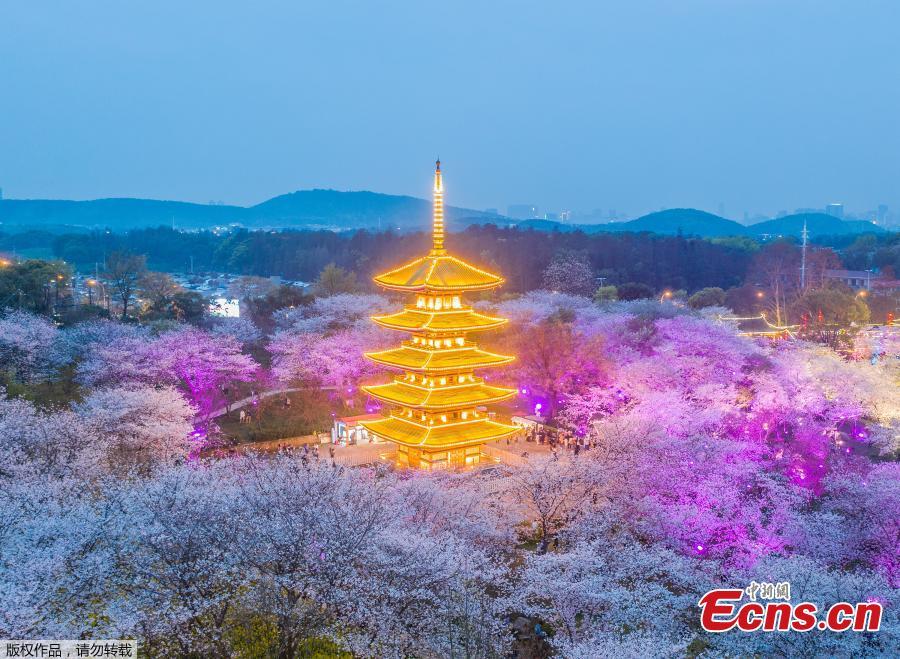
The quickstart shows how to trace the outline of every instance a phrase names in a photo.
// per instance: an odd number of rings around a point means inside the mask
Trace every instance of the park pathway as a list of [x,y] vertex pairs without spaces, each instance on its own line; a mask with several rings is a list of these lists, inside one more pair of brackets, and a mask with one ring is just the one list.
[[[231,411],[237,410],[252,404],[257,397],[261,399],[288,393],[304,391],[313,387],[295,387],[293,388],[282,388],[267,391],[241,399],[213,411],[209,418],[217,418]],[[335,390],[338,387],[316,387],[316,389],[327,391]]]

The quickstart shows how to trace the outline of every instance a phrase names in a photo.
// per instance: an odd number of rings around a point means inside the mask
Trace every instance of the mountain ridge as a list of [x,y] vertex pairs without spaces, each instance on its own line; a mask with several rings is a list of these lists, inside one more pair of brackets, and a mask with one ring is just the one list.
[[[250,206],[245,206],[134,198],[109,198],[79,201],[72,200],[0,199],[0,231],[18,227],[34,229],[60,227],[122,231],[146,227],[173,224],[180,229],[209,229],[218,226],[236,225],[252,229],[312,229],[341,230],[374,229],[421,230],[431,211],[431,201],[406,195],[391,195],[369,191],[339,191],[331,189],[310,189],[279,195]],[[860,220],[845,221],[822,213],[795,214],[748,225],[697,209],[676,208],[653,212],[630,221],[604,224],[570,224],[538,219],[516,221],[500,215],[449,205],[445,210],[449,229],[454,230],[473,224],[491,223],[550,231],[619,232],[650,232],[662,235],[694,235],[704,237],[742,236],[799,236],[805,220],[811,236],[884,232],[882,227]]]

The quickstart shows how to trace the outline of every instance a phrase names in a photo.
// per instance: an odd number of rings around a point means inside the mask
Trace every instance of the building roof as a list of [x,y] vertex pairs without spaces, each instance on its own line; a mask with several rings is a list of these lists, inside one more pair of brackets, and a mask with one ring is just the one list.
[[342,422],[348,425],[355,425],[362,421],[379,418],[383,415],[376,413],[369,413],[367,414],[334,418],[336,422]]
[[483,417],[465,421],[459,421],[437,425],[424,425],[408,419],[392,416],[379,420],[362,422],[368,431],[383,439],[408,446],[432,448],[449,449],[481,444],[501,439],[518,431],[518,427],[489,420]]
[[421,291],[444,292],[459,292],[469,290],[485,290],[499,286],[505,281],[502,277],[480,269],[450,255],[432,253],[391,271],[374,277],[376,283],[388,289],[411,292]]
[[825,269],[823,275],[827,278],[835,278],[874,279],[878,276],[869,271],[850,270],[838,269]]
[[496,328],[508,322],[506,319],[487,316],[479,313],[469,308],[434,311],[418,309],[410,306],[400,312],[388,315],[371,317],[374,322],[390,329],[409,331],[448,332],[478,331]]
[[463,371],[506,364],[513,361],[515,357],[496,354],[478,348],[472,345],[452,348],[432,349],[404,345],[398,348],[365,353],[366,357],[380,364],[413,371],[437,372]]
[[459,385],[427,387],[399,380],[392,383],[362,387],[366,392],[383,401],[410,408],[428,410],[438,410],[483,405],[508,399],[516,395],[517,389],[506,388],[487,385],[480,381]]

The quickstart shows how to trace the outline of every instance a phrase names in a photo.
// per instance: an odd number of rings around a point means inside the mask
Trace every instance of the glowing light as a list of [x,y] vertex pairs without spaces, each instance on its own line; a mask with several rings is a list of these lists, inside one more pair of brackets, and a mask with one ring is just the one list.
[[[463,301],[459,293],[491,289],[503,284],[503,278],[468,264],[448,254],[445,248],[444,206],[442,174],[438,160],[435,170],[433,196],[433,245],[429,254],[374,278],[375,282],[385,288],[415,294],[414,301],[396,314],[372,316],[373,322],[387,328],[411,333],[412,337],[398,348],[364,353],[367,358],[377,363],[403,370],[406,374],[396,377],[393,383],[363,387],[370,395],[391,405],[394,411],[383,419],[361,422],[371,434],[398,444],[398,461],[407,461],[412,466],[431,468],[438,464],[462,466],[479,462],[478,446],[512,434],[517,428],[489,420],[470,408],[512,397],[518,390],[486,385],[483,379],[472,377],[472,370],[508,363],[515,358],[482,350],[466,339],[466,333],[492,329],[506,323],[506,319],[487,316],[476,312]],[[414,370],[421,373],[420,381]]]

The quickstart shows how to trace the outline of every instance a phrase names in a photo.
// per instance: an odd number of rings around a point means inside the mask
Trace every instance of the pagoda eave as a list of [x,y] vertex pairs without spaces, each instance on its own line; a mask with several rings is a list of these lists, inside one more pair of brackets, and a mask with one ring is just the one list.
[[423,388],[400,382],[387,383],[389,384],[363,386],[363,390],[377,399],[397,406],[430,411],[438,411],[469,406],[473,407],[500,402],[513,397],[518,393],[516,389],[490,386],[480,383],[450,387]]
[[451,423],[442,425],[426,426],[395,416],[382,419],[360,422],[368,431],[382,439],[410,447],[417,447],[435,450],[448,450],[487,443],[501,439],[513,434],[519,430],[518,426],[509,425],[481,418],[472,421]]
[[500,327],[507,323],[507,319],[490,317],[470,310],[466,311],[437,312],[408,309],[395,314],[372,317],[373,322],[388,329],[413,332],[418,331],[423,331],[435,334],[485,331]]
[[506,281],[502,279],[496,282],[482,284],[450,285],[437,285],[429,284],[413,285],[391,284],[383,282],[377,278],[373,278],[374,282],[383,288],[399,292],[414,293],[456,293],[489,290],[500,286]]
[[461,354],[453,354],[459,351],[429,351],[404,348],[364,353],[365,357],[376,363],[399,369],[427,373],[447,373],[459,371],[469,371],[482,368],[494,367],[508,364],[514,361],[515,357],[491,353],[475,349],[470,349]]
[[501,286],[505,281],[503,277],[480,269],[452,256],[441,253],[420,258],[389,272],[374,277],[374,282],[385,288],[405,292],[424,292],[447,293],[486,290]]

